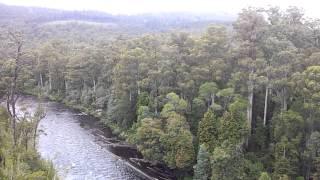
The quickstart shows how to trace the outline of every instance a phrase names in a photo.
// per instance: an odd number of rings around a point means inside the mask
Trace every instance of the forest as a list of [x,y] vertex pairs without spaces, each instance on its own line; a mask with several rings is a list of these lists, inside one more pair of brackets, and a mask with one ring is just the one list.
[[[199,26],[194,30],[179,28],[175,25],[167,25],[174,28],[158,31],[139,32],[136,28],[133,33],[114,32],[120,27],[108,31],[100,25],[89,23],[72,22],[68,24],[59,23],[44,27],[33,33],[34,27],[24,26],[24,20],[0,27],[0,94],[10,105],[14,106],[15,98],[24,93],[44,96],[76,108],[100,118],[105,125],[111,127],[115,134],[136,146],[146,160],[155,163],[163,163],[174,171],[178,179],[213,180],[257,179],[262,180],[280,179],[287,180],[320,179],[320,20],[305,17],[303,10],[293,6],[284,10],[276,7],[266,8],[247,8],[242,10],[234,21],[222,23],[202,21],[207,27]],[[2,149],[2,129],[0,129],[0,169],[6,169],[3,160],[6,155]],[[23,137],[12,133],[12,147]],[[17,120],[8,107],[10,123],[14,124]],[[18,132],[24,129],[8,125],[12,132]],[[0,170],[0,177],[5,175]]]

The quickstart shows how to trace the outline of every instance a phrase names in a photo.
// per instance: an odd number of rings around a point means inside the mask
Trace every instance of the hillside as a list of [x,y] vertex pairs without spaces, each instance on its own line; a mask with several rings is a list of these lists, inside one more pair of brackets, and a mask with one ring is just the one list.
[[20,24],[30,36],[33,40],[47,40],[53,38],[85,41],[98,40],[109,40],[119,36],[134,36],[146,33],[167,32],[174,30],[179,30],[193,32],[201,32],[210,24],[221,24],[230,25],[234,17],[224,14],[202,14],[180,13],[161,13],[155,14],[125,15],[114,15],[102,12],[92,11],[70,11],[33,7],[11,6],[0,4],[0,23],[4,26],[11,26]]

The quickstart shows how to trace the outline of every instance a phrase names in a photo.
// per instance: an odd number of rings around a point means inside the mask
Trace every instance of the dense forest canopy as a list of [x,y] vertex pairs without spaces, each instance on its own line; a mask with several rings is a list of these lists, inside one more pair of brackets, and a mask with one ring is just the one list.
[[[10,100],[14,81],[15,93],[41,94],[96,115],[117,134],[136,146],[148,161],[163,163],[175,170],[178,178],[191,177],[198,180],[247,179],[320,179],[320,108],[320,27],[319,20],[306,17],[300,8],[292,7],[285,10],[274,7],[268,9],[256,8],[248,8],[241,11],[233,23],[214,23],[206,18],[197,22],[172,19],[175,23],[163,25],[159,19],[148,25],[141,23],[136,16],[127,20],[135,25],[123,23],[126,18],[103,15],[96,17],[90,13],[80,15],[81,22],[69,21],[74,14],[70,12],[56,22],[37,20],[30,26],[24,26],[25,21],[37,19],[36,15],[30,14],[24,18],[7,15],[21,20],[1,26],[0,63],[0,80],[1,95]],[[165,30],[154,31],[160,26]],[[91,18],[99,20],[92,24]],[[106,21],[110,24],[98,24]]]

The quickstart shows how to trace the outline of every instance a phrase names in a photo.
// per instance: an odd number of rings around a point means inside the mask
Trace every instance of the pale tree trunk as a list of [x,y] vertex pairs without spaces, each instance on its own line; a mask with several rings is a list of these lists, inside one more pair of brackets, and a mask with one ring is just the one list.
[[49,89],[51,92],[52,88],[52,79],[51,72],[49,72]]
[[249,144],[249,137],[251,135],[252,131],[252,121],[253,105],[253,97],[254,95],[253,90],[254,92],[253,86],[249,86],[248,99],[247,114],[247,120],[249,131],[249,136],[247,137],[246,138],[246,145],[248,148]]
[[211,106],[214,106],[215,102],[215,94],[212,94],[211,97]]
[[251,134],[252,126],[252,120],[253,106],[253,102],[254,92],[253,92],[254,90],[253,85],[249,85],[248,90],[249,90],[248,93],[248,99],[247,114],[247,118],[249,129],[249,134]]
[[36,144],[37,136],[38,126],[40,121],[37,121],[35,126],[34,130],[33,134],[34,132],[33,137],[33,147],[36,148]]
[[287,109],[287,90],[288,89],[284,88],[282,90],[282,109],[283,111],[287,111],[288,107]]
[[[43,87],[43,76],[41,70],[40,71],[39,75],[40,79],[40,84],[42,90]],[[40,64],[40,57],[38,53],[37,54],[37,62],[39,66]]]
[[10,101],[11,103],[10,98],[11,92],[8,92],[7,95],[6,100],[7,98],[6,103],[6,105],[8,113],[9,113],[10,117],[12,117],[12,116],[10,108]]
[[268,104],[269,92],[269,88],[267,85],[265,93],[265,98],[264,113],[263,122],[264,128],[266,126],[267,122],[267,116]]
[[137,82],[136,80],[137,84],[137,92],[139,96],[140,94],[140,87],[139,83],[140,79],[140,72],[139,65],[140,65],[138,61],[137,65],[137,69],[138,67],[137,72]]
[[95,94],[96,92],[96,81],[97,80],[93,79],[93,90]]
[[158,115],[158,100],[156,96],[154,101],[155,105],[155,115]]
[[155,114],[158,115],[158,110],[157,103],[155,109]]
[[287,98],[285,96],[284,101],[284,103],[283,110],[286,111],[288,110],[287,102]]
[[66,79],[65,81],[65,91],[67,95],[68,93],[68,83]]
[[13,91],[15,93],[12,93],[11,100],[11,108],[12,112],[11,110],[13,125],[12,123],[13,132],[14,144],[16,147],[17,143],[17,132],[16,125],[17,117],[16,112],[15,101],[16,103],[15,99],[16,99],[14,95],[16,93]]
[[40,73],[40,85],[42,89],[43,87],[43,76],[41,72]]
[[158,109],[156,104],[155,110],[155,114],[158,115]]
[[16,101],[17,101],[19,96],[17,95],[16,94],[17,88],[18,70],[19,70],[18,68],[21,54],[22,42],[18,42],[17,45],[17,53],[15,59],[15,65],[13,74],[13,78],[11,84],[10,89],[8,93],[7,100],[7,105],[8,111],[11,117],[11,123],[13,131],[14,146],[18,145],[17,144],[17,132],[16,123],[17,119],[16,110]]
[[19,63],[21,54],[22,42],[19,42],[17,50],[17,53],[15,61],[16,61],[15,63],[14,76],[12,84],[13,84],[11,91],[11,106],[12,110],[11,115],[12,113],[13,126],[13,130],[14,144],[16,147],[18,138],[17,136],[16,121],[17,121],[16,108],[16,101],[17,101],[19,96],[17,95],[16,94],[17,88],[18,70]]
[[96,100],[96,81],[94,77],[93,79],[93,98],[95,102]]
[[36,143],[37,137],[38,133],[37,135],[39,124],[42,118],[43,119],[45,116],[45,114],[40,114],[39,117],[35,117],[36,119],[34,129],[33,139],[34,137],[33,142],[34,148],[36,148]]

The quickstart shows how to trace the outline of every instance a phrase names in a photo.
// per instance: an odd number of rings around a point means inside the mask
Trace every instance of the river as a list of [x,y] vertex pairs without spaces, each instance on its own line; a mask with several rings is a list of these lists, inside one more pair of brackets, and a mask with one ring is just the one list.
[[[99,123],[98,119],[67,107],[60,103],[45,100],[40,103],[45,109],[46,115],[41,121],[39,125],[39,135],[37,148],[42,158],[52,161],[58,172],[59,178],[67,180],[129,180],[152,179],[175,179],[168,170],[161,166],[154,167],[144,163],[134,163],[131,158],[138,159],[142,158],[141,154],[134,148],[119,140],[111,133],[110,129],[103,126]],[[30,112],[34,112],[39,102],[36,98],[29,96],[23,96],[18,102],[18,107],[26,109]]]

